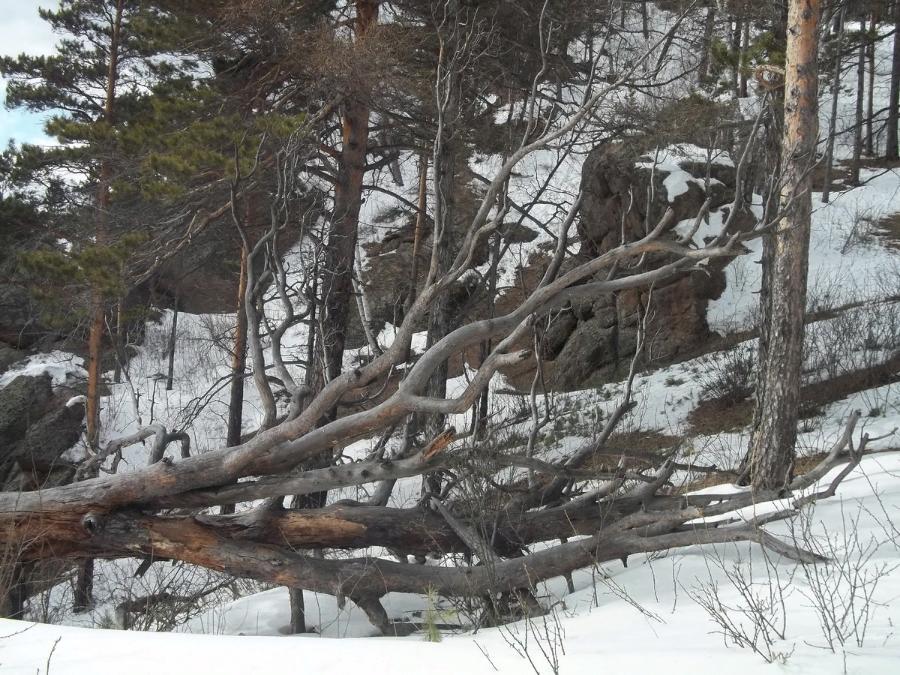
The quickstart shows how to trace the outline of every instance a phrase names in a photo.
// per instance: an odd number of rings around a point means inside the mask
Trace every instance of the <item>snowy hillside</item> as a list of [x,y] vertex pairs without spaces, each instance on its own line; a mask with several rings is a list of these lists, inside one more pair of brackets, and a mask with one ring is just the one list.
[[[492,425],[487,439],[477,436],[476,402],[440,420],[456,434],[444,492],[425,489],[426,469],[401,475],[380,504],[374,479],[326,486],[327,507],[438,512],[465,547],[400,555],[387,544],[356,546],[367,531],[312,505],[328,534],[346,535],[353,545],[322,548],[314,523],[296,526],[313,543],[296,547],[264,518],[285,513],[285,497],[320,493],[285,490],[239,502],[236,515],[218,512],[228,499],[192,503],[217,490],[261,487],[309,472],[389,465],[427,456],[441,434],[404,432],[400,421],[429,411],[383,409],[433,346],[427,330],[433,315],[421,315],[406,355],[360,388],[348,386],[304,434],[376,408],[390,422],[328,440],[326,465],[288,464],[270,447],[255,471],[179,493],[162,491],[108,505],[92,493],[91,511],[73,523],[100,542],[77,552],[77,561],[95,556],[92,607],[74,612],[75,564],[35,588],[23,620],[0,619],[0,674],[82,675],[184,673],[246,674],[287,672],[574,675],[588,673],[891,675],[900,665],[900,166],[873,158],[861,169],[859,186],[843,184],[852,155],[855,102],[851,91],[838,105],[836,152],[839,188],[826,204],[816,175],[808,266],[808,294],[795,474],[802,478],[841,455],[843,461],[793,495],[790,480],[753,505],[757,494],[736,480],[750,446],[764,239],[747,236],[742,254],[703,258],[679,271],[725,282],[701,300],[704,341],[642,363],[648,309],[639,291],[635,342],[610,368],[583,363],[585,388],[544,387],[543,359],[528,351],[530,391],[513,367],[491,376],[483,412]],[[303,592],[307,633],[295,636],[284,559],[379,561],[469,571],[494,564],[493,538],[441,511],[453,489],[466,490],[471,473],[514,504],[551,468],[569,482],[565,498],[523,507],[523,519],[587,499],[597,521],[606,519],[606,488],[632,499],[636,524],[667,545],[533,583],[538,612],[522,620],[529,607],[516,586],[502,593],[510,622],[488,621],[483,596],[388,592],[378,597],[390,621],[380,623],[340,584]],[[190,458],[174,445],[155,463],[149,434],[125,448],[109,473],[175,483],[180,462],[226,452],[238,315],[154,308],[117,381],[107,371],[99,412],[101,449],[160,424],[162,438],[179,437]],[[473,291],[470,316],[489,324],[518,291],[559,252],[563,273],[587,264],[590,236],[572,225],[582,196],[582,165],[596,138],[607,142],[605,118],[658,104],[643,87],[622,87],[570,130],[571,136],[533,152],[502,183],[502,198],[486,201],[485,213],[499,220],[519,207],[527,236],[504,244],[500,263],[487,243],[474,248],[481,257],[453,282],[469,290],[481,284],[494,291],[488,302]],[[409,279],[366,279],[407,260],[383,243],[393,237],[419,256],[412,217],[418,199],[429,205],[421,219],[437,218],[433,168],[419,176],[422,154],[405,149],[374,171],[360,209],[352,310],[366,334],[343,352],[343,373],[358,374],[390,350],[414,304],[404,297]],[[649,176],[645,227],[654,201],[671,206],[693,189],[701,204],[726,183],[711,177],[713,168],[729,171],[741,190],[731,153],[666,141],[627,168]],[[302,382],[316,347],[312,319],[289,326],[274,351],[275,325],[285,314],[274,283],[251,302],[265,308],[259,355]],[[657,37],[681,20],[652,2],[649,16],[625,15],[614,47],[588,41],[617,73],[627,71]],[[54,391],[74,392],[88,378],[85,356],[55,348],[31,352],[0,373],[0,391],[21,377],[47,376]],[[296,421],[300,398],[273,368],[269,381],[280,422],[265,430],[266,396],[246,377],[240,426],[246,447]],[[697,59],[687,38],[665,46],[654,75],[668,98],[694,97]],[[691,256],[721,238],[733,206],[730,197],[696,217],[673,219],[671,233]],[[503,335],[473,338],[450,362],[445,399],[464,399]],[[278,255],[293,302],[310,302],[305,283],[320,272],[316,236],[308,235]],[[193,527],[203,534],[183,547],[202,560],[204,548],[237,542],[228,559],[188,564],[162,530],[131,531],[120,515]],[[465,161],[463,210],[477,204],[508,155],[476,151]],[[888,108],[893,43],[885,26],[873,54],[874,107]],[[544,83],[555,114],[573,114],[596,83],[591,82]],[[507,561],[591,539],[573,527],[503,551]],[[590,299],[558,309],[581,327],[606,310],[624,326],[622,307]],[[652,498],[697,511],[676,524],[645,521]],[[368,322],[368,287],[387,288],[395,319]],[[68,469],[95,458],[84,437],[58,458]],[[699,533],[729,529],[753,529],[754,535],[698,545]],[[584,466],[568,467],[566,460],[601,437],[608,423],[610,433]],[[495,492],[467,493],[466,516],[482,516]],[[523,111],[490,96],[491,118],[512,120]],[[245,558],[270,569],[267,575],[231,575]],[[524,329],[508,351],[538,345],[538,332]],[[831,91],[822,87],[819,126],[828,129]],[[764,218],[763,197],[753,192],[747,210],[758,222]],[[69,527],[65,508],[56,508],[45,529]],[[400,538],[408,527],[391,521],[371,528]],[[115,491],[102,457],[98,492]],[[406,637],[384,637],[385,625],[416,629]],[[714,513],[736,495],[751,506]],[[489,464],[496,458],[512,448],[519,462]],[[705,18],[698,13],[681,32],[698,32]],[[752,112],[759,99],[753,94],[734,106]],[[856,51],[845,56],[847,70],[856,65]],[[251,461],[249,450],[228,464]],[[33,524],[28,514],[11,528]]]

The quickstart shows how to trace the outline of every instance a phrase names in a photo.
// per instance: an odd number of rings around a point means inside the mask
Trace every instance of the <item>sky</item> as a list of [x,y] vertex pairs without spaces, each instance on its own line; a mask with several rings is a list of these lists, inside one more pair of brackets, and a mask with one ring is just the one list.
[[[40,6],[52,8],[56,3],[52,0],[0,0],[0,54],[9,55],[17,55],[21,53],[38,54],[49,53],[57,39],[49,28],[39,17],[37,11]],[[42,131],[43,116],[23,110],[7,110],[5,105],[5,83],[0,77],[0,96],[4,103],[0,110],[0,148],[4,147],[10,139],[20,142],[44,142],[48,140]]]

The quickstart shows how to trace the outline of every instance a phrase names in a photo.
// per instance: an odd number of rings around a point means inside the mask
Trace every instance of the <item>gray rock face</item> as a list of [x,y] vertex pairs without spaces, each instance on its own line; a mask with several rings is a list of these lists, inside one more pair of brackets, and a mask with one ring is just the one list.
[[71,481],[74,476],[75,468],[72,464],[61,460],[61,456],[77,443],[82,433],[85,410],[84,404],[79,403],[69,406],[63,406],[50,411],[29,427],[14,456],[25,482],[24,488],[33,489],[48,485],[60,485]]
[[0,485],[9,490],[28,489],[58,485],[71,481],[75,468],[61,459],[62,455],[77,443],[81,435],[85,411],[83,404],[65,405],[74,392],[64,387],[52,392],[50,376],[22,376],[16,378],[0,391]]
[[[569,308],[555,319],[548,330],[553,346],[544,356],[552,360],[553,386],[559,389],[575,389],[591,379],[613,371],[632,357],[636,348],[640,317],[649,310],[647,354],[651,360],[666,361],[695,348],[712,336],[706,320],[706,303],[724,290],[722,267],[710,266],[711,274],[686,274],[654,289],[652,295],[644,288],[595,299],[589,308]],[[581,260],[593,258],[617,246],[622,240],[633,241],[643,236],[648,224],[653,228],[668,207],[675,211],[675,222],[694,218],[708,197],[714,209],[731,202],[734,197],[734,169],[723,165],[711,165],[708,188],[704,185],[707,167],[696,162],[685,161],[679,165],[699,180],[687,182],[687,190],[669,203],[665,181],[668,173],[657,168],[653,171],[635,166],[643,152],[624,144],[598,146],[585,160],[582,176],[583,203],[578,226],[582,241]],[[656,265],[666,260],[660,256],[647,262]]]
[[[646,288],[599,297],[560,309],[544,327],[541,346],[547,385],[556,390],[572,390],[611,374],[620,366],[627,365],[635,351],[641,317],[649,310],[647,356],[653,362],[670,361],[698,347],[712,336],[706,320],[706,305],[724,291],[724,262],[708,264],[709,274],[689,273],[656,286],[650,294]],[[675,211],[674,223],[694,218],[708,198],[714,209],[733,202],[736,181],[733,168],[721,163],[708,165],[693,158],[667,158],[694,178],[681,183],[686,188],[670,202],[665,165],[651,169],[637,166],[638,162],[646,163],[646,147],[611,144],[596,147],[584,161],[581,184],[583,200],[577,227],[582,249],[574,259],[565,262],[561,272],[613,249],[624,239],[631,242],[645,235],[648,222],[653,226],[669,207]],[[387,322],[399,323],[412,263],[413,217],[382,240],[367,245],[366,287],[375,331]],[[526,264],[517,271],[518,282],[500,291],[493,312],[501,315],[513,310],[538,283],[549,261],[549,252],[535,248]],[[491,316],[483,286],[471,287],[460,284],[454,288],[450,302],[461,323]],[[527,391],[534,376],[534,363],[531,359],[503,371],[513,386]],[[419,251],[418,271],[421,283],[428,266],[430,241],[426,238]],[[365,343],[355,313],[351,311],[351,345],[357,346]],[[525,230],[505,233],[512,241],[527,241],[535,235]],[[479,365],[480,353],[472,348],[463,357],[472,368]],[[663,254],[649,258],[647,266],[656,266],[668,260]],[[451,359],[451,375],[461,373],[461,359]],[[513,348],[531,348],[531,338]]]
[[25,358],[25,354],[17,349],[0,344],[0,374],[7,372],[12,365]]
[[688,182],[686,191],[669,203],[665,181],[669,174],[661,166],[654,169],[637,167],[638,160],[653,159],[629,145],[618,143],[599,146],[589,153],[583,165],[581,186],[584,194],[579,228],[586,254],[602,254],[620,243],[623,233],[627,241],[633,241],[644,234],[648,222],[653,228],[670,206],[675,213],[675,222],[695,217],[707,198],[711,199],[711,208],[715,209],[733,201],[735,182],[734,168],[719,164],[711,164],[709,168],[710,187],[705,187],[707,167],[694,160],[680,161],[680,167],[696,178],[698,182]]
[[22,375],[17,377],[0,391],[0,454],[11,448],[23,438],[29,426],[46,414],[46,407],[52,394],[50,377],[46,375],[35,377]]

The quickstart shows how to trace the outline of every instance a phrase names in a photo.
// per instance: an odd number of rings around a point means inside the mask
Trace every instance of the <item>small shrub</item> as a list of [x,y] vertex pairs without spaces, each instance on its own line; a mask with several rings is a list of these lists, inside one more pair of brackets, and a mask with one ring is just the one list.
[[731,404],[738,403],[751,395],[754,388],[756,365],[756,355],[752,350],[738,347],[713,356],[708,362],[708,366],[699,376],[701,388],[699,397],[703,400],[716,400]]

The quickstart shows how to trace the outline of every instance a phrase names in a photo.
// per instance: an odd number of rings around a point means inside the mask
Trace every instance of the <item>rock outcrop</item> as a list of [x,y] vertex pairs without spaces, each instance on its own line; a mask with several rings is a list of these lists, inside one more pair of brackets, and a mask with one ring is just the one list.
[[[636,348],[641,316],[648,315],[645,359],[656,364],[668,363],[696,350],[713,337],[706,320],[707,303],[721,294],[725,288],[724,261],[711,261],[703,272],[687,273],[656,287],[602,296],[562,308],[543,327],[541,350],[545,366],[545,381],[556,390],[572,390],[603,379],[630,362]],[[635,241],[656,224],[669,207],[674,211],[673,228],[686,230],[709,198],[712,210],[729,208],[736,188],[735,168],[727,157],[688,144],[651,152],[625,144],[606,144],[593,149],[584,162],[581,183],[583,201],[576,231],[581,250],[562,270],[607,252],[623,241]],[[410,215],[403,226],[392,231],[383,240],[365,245],[368,255],[364,277],[373,327],[375,334],[387,323],[400,323],[412,265],[413,219]],[[549,249],[534,246],[525,265],[517,271],[517,282],[499,293],[493,310],[500,315],[514,309],[537,284],[550,258]],[[467,274],[451,292],[451,304],[459,322],[475,320],[491,315],[483,277]],[[528,389],[534,372],[533,360],[503,372],[517,389]],[[418,256],[419,284],[423,282],[430,254],[430,222]],[[352,311],[351,346],[361,346],[366,342],[356,312]],[[537,235],[522,226],[504,235],[517,241],[528,241]],[[480,349],[472,348],[463,356],[471,367],[479,366]],[[450,364],[450,376],[460,374],[462,361],[454,358]],[[736,228],[753,225],[749,215],[737,218]],[[650,266],[665,262],[662,254],[644,261]],[[460,211],[472,206],[474,195],[467,194]],[[476,265],[487,261],[486,248]]]
[[[573,389],[614,370],[634,355],[641,317],[648,314],[646,359],[655,362],[666,362],[697,348],[712,337],[706,318],[706,303],[722,294],[725,284],[722,263],[708,266],[708,273],[695,272],[686,274],[652,289],[637,289],[597,298],[589,303],[567,307],[551,324],[552,341],[545,344],[545,356],[553,362],[553,385],[560,389]],[[706,163],[697,157],[697,148],[680,155],[676,149],[643,155],[624,144],[601,145],[590,153],[584,162],[581,185],[583,200],[578,227],[581,243],[580,259],[593,258],[606,252],[625,241],[634,241],[653,228],[669,207],[675,212],[674,224],[695,218],[708,198],[714,210],[734,201],[735,169],[728,160],[720,157]],[[663,257],[647,260],[650,266],[662,262]]]
[[75,468],[61,457],[76,444],[81,436],[85,412],[83,403],[70,401],[75,392],[67,387],[58,387],[54,392],[49,375],[32,376],[19,375],[0,391],[0,485],[7,490],[34,489],[71,482]]

